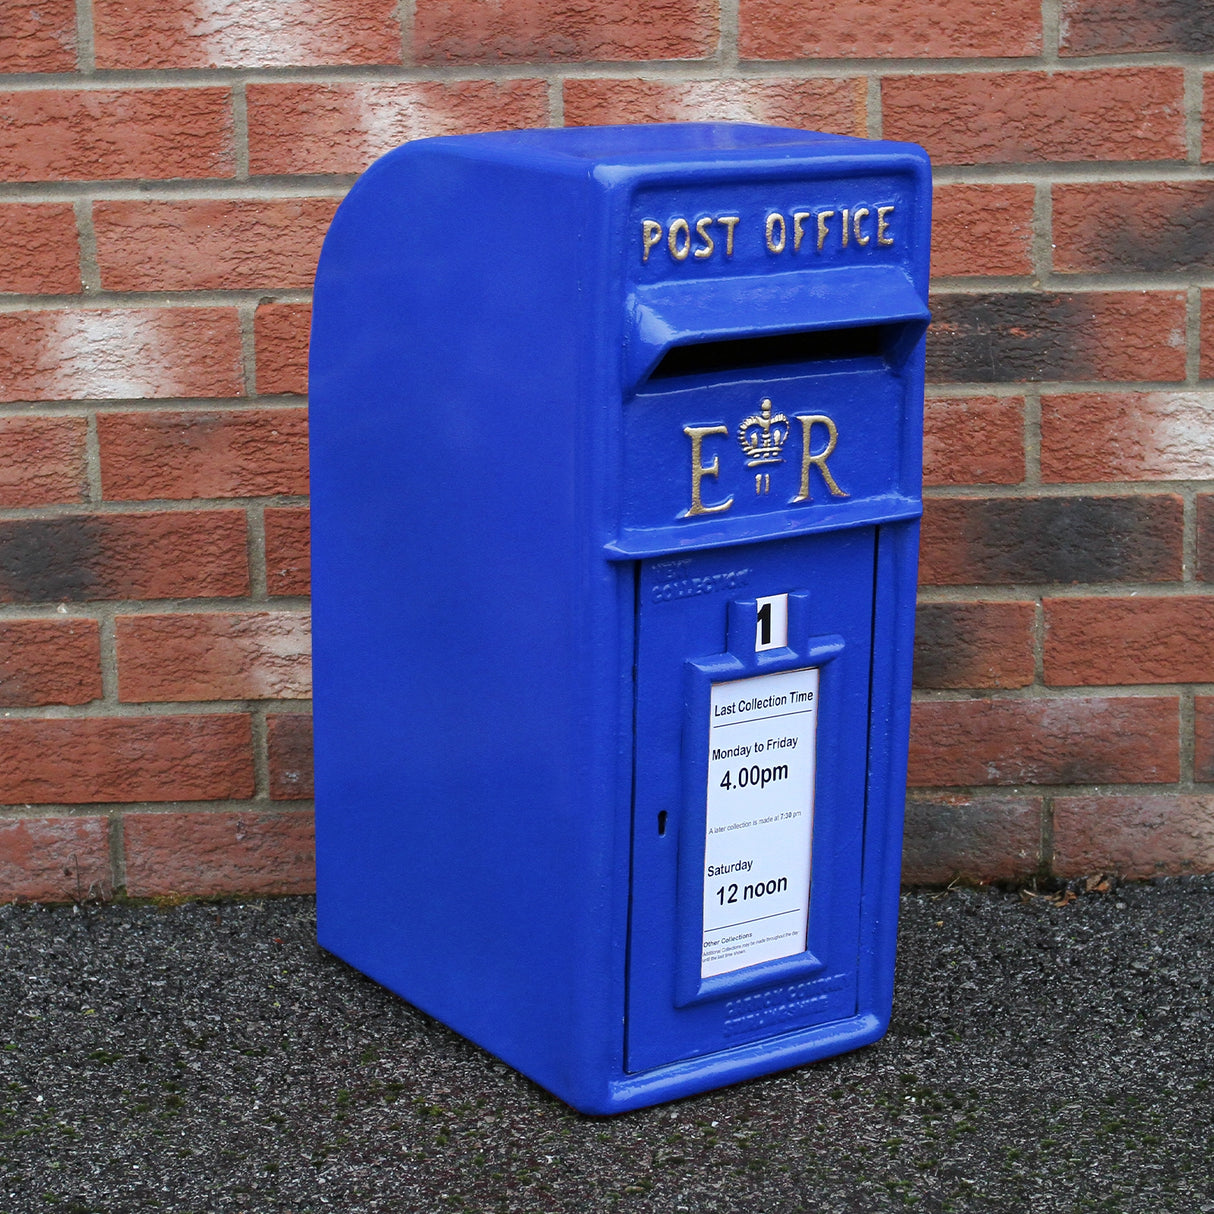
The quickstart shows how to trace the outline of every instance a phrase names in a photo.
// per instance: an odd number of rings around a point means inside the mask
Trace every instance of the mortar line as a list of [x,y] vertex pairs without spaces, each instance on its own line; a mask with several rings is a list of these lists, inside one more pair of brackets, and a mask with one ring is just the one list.
[[57,621],[98,619],[113,606],[112,616],[130,619],[146,617],[180,617],[184,618],[243,615],[274,615],[285,619],[296,618],[305,620],[311,610],[307,597],[266,595],[262,600],[247,595],[219,600],[191,599],[151,599],[122,603],[103,600],[80,602],[25,604],[7,604],[0,613],[0,619],[52,619]]
[[1188,160],[1194,164],[1200,164],[1202,156],[1203,122],[1203,95],[1204,77],[1201,68],[1197,66],[1187,66],[1184,70],[1184,103],[1185,129]]
[[119,613],[110,603],[95,602],[91,606],[99,627],[100,645],[100,660],[102,687],[102,705],[108,713],[120,705],[116,637],[116,618]]
[[1055,866],[1054,807],[1054,793],[1046,789],[1041,795],[1040,847],[1041,851],[1039,869],[1043,877],[1050,877],[1054,875]]
[[[1177,698],[1180,684],[1084,684],[1057,686],[1042,683],[1013,688],[916,688],[913,693],[914,701],[920,703],[989,703],[1042,705],[1048,703],[1118,699],[1167,700]],[[1209,694],[1204,685],[1193,685],[1196,694]],[[1097,788],[1104,787],[1103,783],[1083,782]],[[1111,782],[1129,784],[1135,782],[1122,780]],[[1143,781],[1150,788],[1152,783]]]
[[247,535],[247,557],[249,565],[250,583],[249,599],[264,606],[269,598],[267,586],[265,529],[264,522],[264,504],[252,503],[245,508]]
[[75,13],[78,69],[82,75],[91,76],[95,71],[95,42],[93,5],[92,0],[76,0]]
[[[255,175],[247,180],[225,177],[142,179],[110,179],[80,181],[0,182],[0,201],[26,202],[58,202],[85,197],[101,201],[188,200],[201,197],[210,200],[241,199],[279,199],[307,197],[343,198],[357,177],[356,173]],[[962,184],[1048,184],[1055,181],[1082,184],[1152,183],[1214,181],[1214,165],[1171,161],[1094,162],[1088,161],[966,165],[937,164],[934,169],[935,184],[943,186]],[[879,100],[879,80],[870,77],[868,88]]]
[[876,139],[882,138],[883,130],[883,113],[882,104],[881,77],[879,73],[873,72],[866,77],[866,132],[869,138]]
[[400,45],[402,61],[402,66],[414,65],[416,61],[414,49],[415,9],[415,0],[398,0],[397,9],[397,16],[400,33]]
[[1179,697],[1179,787],[1186,792],[1193,792],[1196,784],[1195,741],[1195,694],[1191,686],[1181,686]]
[[722,68],[736,70],[740,63],[739,29],[740,25],[738,0],[720,0],[718,11],[719,28],[718,35],[718,60]]
[[1058,600],[1083,598],[1134,599],[1138,601],[1184,598],[1214,598],[1214,584],[1175,582],[1150,584],[1127,582],[1123,583],[1039,584],[1023,585],[1014,583],[1001,585],[937,586],[925,585],[918,587],[917,596],[922,603],[963,603],[978,602],[1026,603],[1038,599]]
[[267,706],[263,701],[249,704],[251,724],[254,777],[254,787],[253,800],[266,801],[270,800],[269,793],[268,729],[266,720]]
[[[101,701],[95,701],[87,705],[48,705],[6,709],[4,719],[48,721],[55,720],[132,720],[147,721],[150,717],[169,718],[184,716],[227,716],[247,714],[250,710],[248,701],[229,701],[157,701],[107,704]],[[297,711],[309,711],[312,700],[308,698],[294,701],[273,701],[278,712],[280,705],[288,703],[298,706]]]
[[1177,479],[1166,481],[1110,481],[1096,482],[1044,481],[1037,485],[1019,484],[999,484],[928,486],[924,488],[924,497],[930,500],[937,499],[1016,499],[1026,496],[1026,489],[1032,490],[1027,496],[1044,499],[1085,498],[1164,497],[1181,494],[1194,482]]
[[[855,57],[739,60],[736,64],[723,64],[719,55],[695,59],[578,61],[561,67],[571,75],[609,78],[702,76],[724,66],[739,75],[804,78],[879,74],[898,75],[948,75],[1070,72],[1077,73],[1144,67],[1209,69],[1209,56],[1200,52],[1127,52],[1051,59],[1048,55],[944,57]],[[420,64],[408,56],[405,64],[211,68],[91,69],[86,76],[76,72],[14,73],[4,79],[5,90],[26,91],[68,88],[73,90],[231,87],[236,79],[254,83],[450,82],[503,79],[538,79],[545,74],[542,66],[532,62],[449,64]],[[78,0],[78,8],[90,9],[90,0]]]
[[256,396],[256,356],[255,315],[257,303],[243,300],[237,307],[241,352],[242,378],[244,397],[250,400]]
[[82,290],[86,297],[102,292],[102,285],[98,260],[96,235],[93,217],[93,203],[91,198],[81,197],[72,202],[77,230],[79,264]]
[[1033,273],[1039,281],[1049,276],[1052,271],[1052,186],[1050,181],[1039,181],[1034,184],[1034,198],[1031,225],[1031,252]]
[[1203,369],[1201,359],[1201,340],[1204,303],[1204,292],[1199,288],[1195,288],[1196,304],[1194,311],[1193,323],[1197,331],[1196,345],[1197,349],[1197,366],[1195,371],[1196,382],[1200,384],[1204,378],[1209,378],[1203,375]]
[[204,499],[177,499],[167,498],[124,500],[105,500],[87,503],[70,503],[32,508],[26,507],[6,507],[0,510],[0,521],[12,521],[51,520],[59,518],[73,518],[83,514],[112,517],[121,515],[154,513],[162,516],[181,513],[189,514],[224,513],[262,503],[277,506],[306,506],[309,502],[305,495],[285,495],[275,495]]
[[1041,421],[1042,399],[1041,388],[1037,385],[1026,386],[1024,394],[1024,426],[1023,431],[1024,453],[1024,477],[1021,488],[1036,495],[1042,487],[1041,468]]
[[1042,58],[1045,63],[1052,66],[1060,66],[1061,18],[1059,0],[1042,0],[1041,7],[1042,39]]
[[[268,289],[264,287],[224,289],[189,289],[118,291],[101,289],[87,296],[14,294],[0,297],[0,313],[51,312],[85,308],[140,309],[171,309],[211,307],[254,307],[271,295],[275,303],[311,303],[311,291],[305,288]],[[932,295],[955,297],[990,295],[1077,295],[1138,292],[1179,295],[1190,287],[1214,289],[1214,270],[1198,275],[1189,275],[1186,281],[1166,281],[1159,275],[1137,274],[1075,275],[1043,284],[1035,278],[939,278],[933,283]]]
[[1038,693],[1046,687],[1044,672],[1045,616],[1044,609],[1044,596],[1039,594],[1034,600],[1032,635],[1034,670],[1033,683],[1033,690]]
[[565,123],[564,102],[564,78],[559,75],[555,75],[548,80],[547,94],[548,102],[548,123],[550,127],[563,127]]
[[1186,327],[1185,342],[1186,356],[1185,383],[1194,386],[1200,382],[1201,326],[1201,288],[1194,285],[1188,287],[1186,294]]
[[[282,616],[308,616],[310,607],[309,599],[302,596],[270,596],[260,602],[245,596],[221,599],[153,599],[124,602],[109,600],[21,603],[5,604],[0,610],[0,620],[99,620],[103,611],[113,607],[112,615],[126,618],[149,616],[200,616],[251,613],[261,614],[270,613]],[[28,706],[41,710],[52,706]]]
[[249,177],[249,144],[246,82],[241,78],[232,83],[230,94],[233,119],[234,178],[238,181],[247,181]]
[[[90,410],[84,414],[86,421],[84,456],[86,481],[85,500],[77,505],[91,512],[103,502],[103,489],[98,422],[96,413]],[[21,517],[30,517],[30,512],[26,509]]]
[[1182,581],[1187,587],[1195,582],[1197,569],[1197,556],[1196,489],[1189,487],[1182,492],[1183,508],[1182,535]]
[[126,885],[126,871],[125,842],[123,828],[125,814],[123,810],[111,807],[107,813],[108,847],[113,888],[111,893],[116,893],[120,890],[124,890]]
[[52,802],[33,803],[17,802],[0,805],[0,815],[8,819],[35,819],[49,817],[85,817],[133,812],[171,814],[205,812],[223,813],[228,812],[269,812],[285,814],[300,813],[312,809],[313,798],[301,798],[284,801],[271,800],[257,805],[251,797],[214,800],[147,802],[132,801],[114,802],[109,801],[72,803]]

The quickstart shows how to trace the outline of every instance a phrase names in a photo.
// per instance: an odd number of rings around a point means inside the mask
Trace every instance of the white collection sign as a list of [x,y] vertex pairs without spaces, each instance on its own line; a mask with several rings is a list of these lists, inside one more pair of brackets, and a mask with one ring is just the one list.
[[819,669],[808,668],[714,684],[711,690],[701,977],[710,977],[801,952],[806,948],[810,883]]

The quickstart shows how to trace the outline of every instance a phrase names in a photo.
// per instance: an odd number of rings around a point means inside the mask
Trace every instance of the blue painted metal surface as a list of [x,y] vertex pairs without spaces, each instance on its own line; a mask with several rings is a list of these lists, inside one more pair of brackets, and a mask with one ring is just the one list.
[[[351,189],[326,238],[316,282],[310,370],[318,915],[321,944],[585,1112],[611,1113],[689,1094],[855,1048],[881,1036],[890,1015],[906,753],[920,479],[930,186],[927,158],[915,147],[755,126],[694,124],[521,132],[416,141],[382,158]],[[797,952],[702,977],[711,695],[734,678],[818,670],[811,883]],[[760,650],[755,631],[758,599],[788,595],[788,643]]]

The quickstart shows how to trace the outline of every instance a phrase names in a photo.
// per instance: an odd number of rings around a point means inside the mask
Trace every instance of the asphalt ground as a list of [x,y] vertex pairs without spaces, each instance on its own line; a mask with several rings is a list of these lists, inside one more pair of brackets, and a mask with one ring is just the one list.
[[917,891],[903,895],[895,1018],[883,1042],[849,1055],[673,1104],[608,1119],[583,1117],[315,946],[312,901],[0,908],[0,1212],[248,1214],[385,1211],[401,1214],[618,1211],[771,1214],[798,1211],[1214,1211],[1214,878],[1181,878],[1040,896],[988,890]]

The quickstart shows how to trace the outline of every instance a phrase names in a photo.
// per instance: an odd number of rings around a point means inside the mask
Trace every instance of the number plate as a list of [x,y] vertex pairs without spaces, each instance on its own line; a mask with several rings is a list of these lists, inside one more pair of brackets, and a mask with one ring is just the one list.
[[701,977],[710,977],[803,952],[806,947],[810,882],[819,671],[816,667],[713,684],[711,693],[708,767]]

